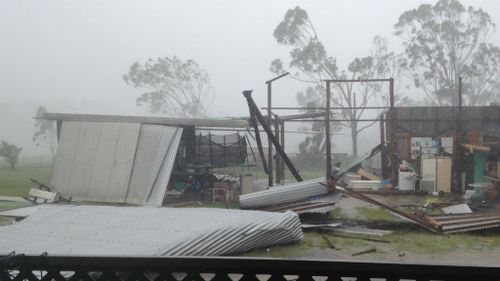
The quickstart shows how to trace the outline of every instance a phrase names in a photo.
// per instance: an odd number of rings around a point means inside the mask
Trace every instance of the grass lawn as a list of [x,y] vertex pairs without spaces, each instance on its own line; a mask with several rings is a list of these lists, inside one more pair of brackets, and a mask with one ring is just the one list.
[[51,168],[47,167],[39,168],[20,167],[13,170],[9,168],[0,168],[0,196],[26,196],[28,193],[30,188],[35,185],[30,180],[30,178],[35,179],[43,183],[48,184],[50,179],[51,173]]

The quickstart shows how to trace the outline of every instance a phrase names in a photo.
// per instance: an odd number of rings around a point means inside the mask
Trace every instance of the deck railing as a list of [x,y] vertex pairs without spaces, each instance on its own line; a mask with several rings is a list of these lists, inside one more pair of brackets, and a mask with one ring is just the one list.
[[310,260],[257,258],[223,257],[84,257],[38,256],[13,255],[0,257],[0,280],[28,280],[32,281],[45,280],[102,280],[155,281],[166,280],[170,281],[179,280],[278,280],[355,280],[359,281],[374,280],[448,280],[459,281],[500,280],[500,268],[471,266],[413,264],[374,262]]

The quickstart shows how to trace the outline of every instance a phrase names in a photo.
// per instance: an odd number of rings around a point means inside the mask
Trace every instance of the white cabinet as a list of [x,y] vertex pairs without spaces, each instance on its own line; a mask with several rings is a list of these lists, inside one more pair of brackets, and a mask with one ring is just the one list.
[[428,158],[421,158],[421,174],[422,178],[421,183],[421,189],[433,192],[451,192],[452,159],[449,157],[432,157]]

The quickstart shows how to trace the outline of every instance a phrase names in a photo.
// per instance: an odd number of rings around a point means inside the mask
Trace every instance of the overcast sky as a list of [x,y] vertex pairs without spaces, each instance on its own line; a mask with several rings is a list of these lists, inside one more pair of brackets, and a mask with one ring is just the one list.
[[[247,115],[247,108],[241,90],[254,89],[254,96],[258,104],[263,106],[265,102],[265,81],[274,76],[268,71],[271,60],[278,57],[286,57],[288,49],[277,45],[272,35],[275,28],[287,10],[298,5],[306,9],[330,55],[335,56],[343,69],[354,57],[367,55],[373,36],[380,35],[388,37],[392,48],[397,49],[399,43],[392,37],[393,27],[401,13],[422,3],[434,3],[435,1],[398,0],[386,1],[267,1],[263,0],[245,1],[101,1],[29,1],[0,1],[0,118],[0,139],[21,144],[28,151],[36,151],[31,140],[33,129],[31,118],[39,104],[47,106],[49,111],[64,112],[124,114],[146,114],[145,109],[135,107],[135,100],[141,91],[125,84],[122,78],[132,63],[152,58],[177,55],[182,59],[193,59],[210,73],[215,91],[215,96],[210,113],[214,116],[236,116]],[[276,83],[274,105],[295,105],[295,93],[305,86],[287,79]],[[500,23],[500,0],[462,1],[465,5],[481,7],[490,14],[494,22]],[[497,31],[491,39],[500,46],[500,36]]]

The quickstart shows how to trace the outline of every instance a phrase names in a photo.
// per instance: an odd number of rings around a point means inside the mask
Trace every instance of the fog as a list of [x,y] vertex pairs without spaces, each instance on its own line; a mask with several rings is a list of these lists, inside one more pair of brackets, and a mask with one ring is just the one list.
[[[22,146],[24,154],[38,154],[48,152],[45,148],[36,146],[32,140],[34,129],[32,117],[40,104],[52,112],[98,113],[109,114],[148,114],[147,107],[137,107],[135,101],[141,91],[126,84],[122,78],[132,63],[145,61],[149,58],[177,56],[184,60],[192,59],[209,72],[215,91],[215,97],[210,108],[210,116],[247,116],[248,110],[241,91],[252,88],[258,106],[265,106],[266,88],[264,82],[275,76],[269,70],[270,63],[275,58],[287,56],[289,49],[277,44],[272,32],[287,10],[298,5],[307,11],[330,55],[336,57],[340,68],[345,68],[353,58],[367,55],[374,35],[386,36],[393,50],[400,51],[399,42],[392,36],[393,27],[401,13],[422,3],[432,3],[436,1],[359,1],[155,1],[0,1],[0,25],[2,30],[0,40],[0,139]],[[305,85],[289,78],[274,83],[274,106],[296,106],[295,93],[304,90]],[[500,1],[460,1],[466,6],[480,7],[489,13],[495,23],[500,23]],[[362,133],[359,140],[361,152],[367,151],[377,144],[377,138],[368,137],[374,130]],[[348,136],[336,136],[333,151],[351,151]],[[296,151],[299,139],[290,137],[291,144],[286,146],[288,151]],[[500,46],[500,33],[493,33],[492,42]],[[406,94],[418,95],[413,89]]]

